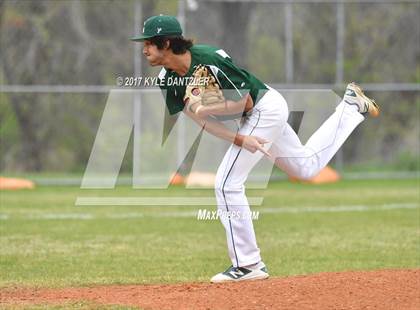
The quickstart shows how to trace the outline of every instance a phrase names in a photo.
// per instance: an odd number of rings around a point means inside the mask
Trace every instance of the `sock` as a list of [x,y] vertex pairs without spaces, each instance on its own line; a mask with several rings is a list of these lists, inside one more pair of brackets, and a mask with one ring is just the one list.
[[352,110],[356,112],[359,112],[358,107],[356,105],[348,104],[347,103],[347,108]]
[[261,266],[260,265],[262,262],[261,261],[254,264],[245,266],[244,267],[244,268],[251,269],[257,269]]

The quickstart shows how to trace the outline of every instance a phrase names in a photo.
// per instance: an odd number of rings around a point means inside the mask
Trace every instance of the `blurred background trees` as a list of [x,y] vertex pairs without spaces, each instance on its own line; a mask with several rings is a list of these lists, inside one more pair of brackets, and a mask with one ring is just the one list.
[[[23,1],[1,0],[0,5],[0,86],[23,85],[115,85],[116,76],[134,76],[134,57],[134,44],[128,40],[142,24],[135,25],[135,0],[121,1]],[[0,173],[45,171],[82,172],[87,162],[107,97],[107,92],[87,91],[83,93],[73,93],[68,90],[51,92],[38,90],[12,91],[0,90]],[[345,3],[344,82],[357,81],[361,83],[420,83],[420,4],[414,1],[397,3]],[[210,44],[224,48],[238,64],[249,70],[269,84],[286,84],[285,15],[285,3],[198,1],[185,1],[186,36],[194,38],[196,43]],[[345,168],[356,165],[405,170],[418,170],[419,142],[419,116],[420,104],[418,89],[409,91],[384,90],[368,92],[380,102],[383,112],[381,118],[364,123],[343,147]],[[292,4],[293,14],[293,83],[334,84],[336,80],[336,40],[337,24],[335,3],[303,3]],[[161,14],[178,15],[179,1],[165,0],[145,0],[141,2],[141,20],[152,15]],[[141,66],[142,75],[156,74],[158,69],[149,67],[143,60]],[[340,96],[343,85],[335,85]],[[126,162],[124,169],[130,170],[130,164]]]

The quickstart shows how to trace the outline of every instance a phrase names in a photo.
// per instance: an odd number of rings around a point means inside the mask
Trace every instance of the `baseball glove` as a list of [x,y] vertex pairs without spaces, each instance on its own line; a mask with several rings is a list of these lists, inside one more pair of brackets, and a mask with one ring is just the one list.
[[209,72],[208,68],[202,65],[198,65],[192,75],[193,79],[191,84],[187,85],[185,95],[183,99],[185,104],[189,106],[187,107],[193,112],[197,109],[198,105],[211,105],[219,103],[224,103],[225,99],[221,90],[218,84],[213,75]]

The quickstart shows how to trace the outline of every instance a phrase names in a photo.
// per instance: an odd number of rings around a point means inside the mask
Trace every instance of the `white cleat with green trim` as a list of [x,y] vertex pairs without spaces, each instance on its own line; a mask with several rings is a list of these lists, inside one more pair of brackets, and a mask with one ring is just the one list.
[[353,82],[349,84],[348,83],[345,93],[344,97],[344,101],[348,104],[356,106],[359,112],[363,114],[368,114],[373,117],[378,117],[380,112],[379,107],[374,100],[366,96],[360,86]]
[[216,275],[211,278],[211,282],[213,283],[234,282],[255,280],[259,280],[268,278],[269,276],[266,266],[262,261],[254,265],[245,267],[235,267],[231,266],[225,271]]

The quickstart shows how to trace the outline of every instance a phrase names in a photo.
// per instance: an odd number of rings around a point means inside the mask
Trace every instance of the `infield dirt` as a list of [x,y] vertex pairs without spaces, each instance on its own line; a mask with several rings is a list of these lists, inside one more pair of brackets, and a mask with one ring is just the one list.
[[58,289],[9,287],[1,289],[0,296],[0,307],[24,307],[30,305],[70,305],[76,301],[86,301],[93,307],[103,305],[121,305],[138,307],[142,309],[207,309],[233,309],[237,310],[254,309],[368,309],[402,309],[407,310],[420,308],[420,268],[409,270],[395,270],[332,272],[282,278],[273,278],[261,281],[223,284],[195,283],[189,283],[158,285],[134,285],[82,287],[62,288]]

